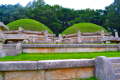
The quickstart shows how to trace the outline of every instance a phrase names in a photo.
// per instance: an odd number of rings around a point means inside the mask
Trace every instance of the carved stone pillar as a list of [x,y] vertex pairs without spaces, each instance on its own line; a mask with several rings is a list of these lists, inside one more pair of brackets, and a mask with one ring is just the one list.
[[102,38],[105,38],[105,34],[104,30],[101,30],[101,34]]
[[115,38],[118,38],[119,36],[117,31],[115,31]]
[[19,31],[23,31],[24,29],[21,27],[18,28]]
[[63,39],[63,38],[61,34],[59,34],[59,38],[58,38],[60,42],[61,44]]
[[5,36],[1,30],[0,32],[0,42],[4,43],[5,41]]
[[47,43],[49,40],[48,36],[48,32],[47,29],[44,33],[45,39]]
[[77,36],[77,42],[79,43],[83,42],[81,40],[81,33],[82,32],[78,31]]

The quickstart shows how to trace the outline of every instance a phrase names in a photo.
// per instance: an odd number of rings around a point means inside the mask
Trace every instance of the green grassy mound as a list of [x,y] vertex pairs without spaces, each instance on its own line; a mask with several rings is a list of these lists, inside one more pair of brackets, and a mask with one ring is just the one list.
[[41,23],[35,20],[31,19],[19,19],[21,20],[17,20],[12,22],[6,25],[9,26],[10,31],[11,30],[18,30],[19,27],[21,27],[25,29],[26,30],[40,31],[45,31],[46,29],[49,33],[53,33],[48,27]]
[[78,32],[78,31],[83,32],[97,32],[103,30],[106,32],[106,30],[101,26],[91,23],[77,23],[79,24],[75,24],[71,26],[62,32],[62,34],[72,34]]

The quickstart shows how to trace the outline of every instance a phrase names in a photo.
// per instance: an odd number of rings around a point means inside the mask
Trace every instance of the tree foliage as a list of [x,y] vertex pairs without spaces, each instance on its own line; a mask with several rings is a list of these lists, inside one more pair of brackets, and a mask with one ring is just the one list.
[[27,18],[25,8],[20,5],[21,4],[18,4],[14,5],[0,5],[0,21],[1,21],[7,24],[8,23],[15,20],[25,18]]
[[107,7],[106,8],[106,13],[107,11],[105,23],[104,24],[110,31],[114,31],[115,30],[120,31],[120,0],[115,0],[114,3]]
[[112,32],[115,29],[120,30],[120,12],[120,2],[119,0],[115,0],[114,3],[109,6],[104,10],[97,10],[89,9],[77,10],[61,7],[63,6],[56,5],[52,6],[45,3],[44,0],[35,0],[29,3],[28,4],[28,5],[24,7],[19,4],[13,5],[0,5],[0,21],[5,22],[3,23],[7,24],[12,21],[14,21],[20,19],[28,18],[37,20],[37,21],[41,22],[46,25],[56,34],[58,34],[64,31],[65,29],[74,24],[84,22],[88,22],[96,24],[103,26],[107,29],[111,30]]

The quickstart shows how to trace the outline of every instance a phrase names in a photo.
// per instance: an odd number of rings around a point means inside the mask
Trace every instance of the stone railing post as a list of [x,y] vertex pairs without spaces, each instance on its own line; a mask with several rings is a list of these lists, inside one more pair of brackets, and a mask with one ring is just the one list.
[[78,31],[77,36],[77,42],[80,43],[81,43],[81,33],[82,32]]
[[63,39],[63,38],[61,34],[59,34],[59,40],[61,44]]
[[115,38],[118,38],[119,36],[117,31],[115,31]]
[[21,53],[22,53],[22,43],[17,43],[16,46],[16,52]]
[[3,57],[7,56],[6,55],[5,51],[3,50],[4,48],[3,49],[3,44],[0,44],[0,58]]
[[120,43],[117,48],[118,48],[118,51],[120,51]]
[[104,30],[101,30],[101,34],[102,38],[105,38],[105,34]]
[[49,40],[48,35],[48,31],[46,31],[44,32],[45,38],[45,40],[48,41]]
[[103,56],[100,57],[97,57],[95,61],[95,75],[98,80],[116,80],[115,77],[114,71],[112,67],[112,62],[109,60],[107,60],[109,59]]
[[18,30],[19,32],[20,30],[20,32],[24,30],[23,27],[19,27]]
[[5,34],[4,36],[3,32],[0,31],[0,42],[4,43],[5,39]]

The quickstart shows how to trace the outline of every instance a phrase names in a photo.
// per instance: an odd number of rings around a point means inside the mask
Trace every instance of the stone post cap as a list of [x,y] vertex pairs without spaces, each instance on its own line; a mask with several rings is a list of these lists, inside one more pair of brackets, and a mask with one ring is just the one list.
[[25,29],[23,27],[19,27],[18,29],[19,31],[23,31]]
[[115,37],[118,38],[119,36],[119,35],[116,29],[115,32]]

